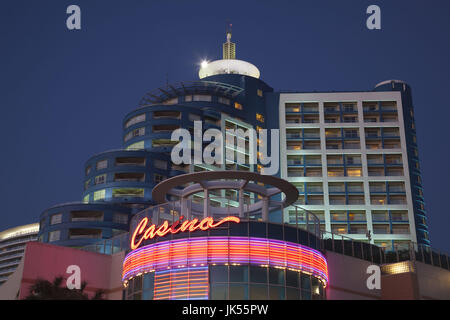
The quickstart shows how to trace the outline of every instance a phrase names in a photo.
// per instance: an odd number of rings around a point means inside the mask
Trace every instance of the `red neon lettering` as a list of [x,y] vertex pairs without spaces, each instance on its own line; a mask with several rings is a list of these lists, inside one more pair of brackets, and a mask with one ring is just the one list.
[[[169,223],[166,219],[158,228],[153,224],[147,227],[149,219],[146,217],[141,220],[133,233],[131,240],[130,246],[132,250],[136,249],[141,245],[144,240],[152,239],[156,236],[163,237],[169,233],[176,234],[180,232],[190,231],[191,232],[195,231],[199,229],[205,231],[209,229],[214,228],[226,222],[232,222],[239,223],[240,221],[239,217],[230,216],[226,217],[219,221],[215,223],[212,217],[207,217],[200,221],[196,218],[190,221],[188,220],[184,221],[178,229],[176,229],[180,222],[185,217],[181,216],[179,220],[175,221],[169,228]],[[139,239],[136,241],[137,237]]]

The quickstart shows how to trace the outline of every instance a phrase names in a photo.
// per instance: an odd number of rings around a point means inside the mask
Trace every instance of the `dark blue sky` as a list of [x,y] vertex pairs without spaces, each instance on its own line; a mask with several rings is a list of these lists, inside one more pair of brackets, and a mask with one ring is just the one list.
[[[1,193],[0,229],[37,221],[40,213],[50,206],[60,203],[81,200],[84,162],[93,154],[121,147],[122,117],[134,108],[146,91],[164,85],[168,73],[169,82],[197,79],[198,63],[204,58],[215,59],[220,58],[226,20],[233,23],[233,39],[237,44],[237,58],[253,62],[261,71],[262,79],[276,90],[287,89],[310,91],[371,90],[377,82],[389,79],[400,79],[409,83],[413,91],[419,147],[432,245],[450,253],[448,235],[450,216],[446,203],[450,192],[449,151],[447,147],[450,134],[449,78],[450,70],[450,0],[412,1],[317,0],[313,1],[197,1],[91,0],[87,1],[39,0],[1,0],[0,8],[0,84],[2,119],[0,130],[3,143],[0,160]],[[366,9],[371,4],[380,5],[382,12],[382,31],[370,31],[365,27]],[[72,4],[80,5],[82,12],[82,31],[69,31],[66,27],[66,7]]]

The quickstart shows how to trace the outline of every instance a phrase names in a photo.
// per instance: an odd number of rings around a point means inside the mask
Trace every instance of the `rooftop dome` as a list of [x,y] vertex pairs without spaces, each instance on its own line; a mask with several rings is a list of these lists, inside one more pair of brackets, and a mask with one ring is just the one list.
[[199,71],[199,78],[202,79],[211,76],[221,74],[237,74],[244,75],[256,78],[260,78],[260,72],[257,67],[250,63],[245,61],[234,59],[221,59],[223,60],[218,60],[207,63],[203,63]]
[[252,77],[259,79],[260,75],[260,72],[257,67],[250,63],[245,61],[235,59],[236,53],[236,47],[235,43],[231,42],[231,24],[230,24],[226,34],[227,35],[227,39],[223,46],[223,59],[210,62],[205,61],[201,63],[201,67],[199,71],[199,78],[202,79],[206,77],[222,74],[237,74],[244,75]]

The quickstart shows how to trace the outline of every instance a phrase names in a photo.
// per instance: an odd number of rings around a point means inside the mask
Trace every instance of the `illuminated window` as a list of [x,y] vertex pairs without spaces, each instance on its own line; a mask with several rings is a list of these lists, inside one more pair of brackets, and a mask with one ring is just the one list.
[[235,109],[242,110],[243,108],[243,106],[237,102],[236,101],[234,105]]
[[85,180],[84,189],[85,190],[89,187],[90,181],[90,180],[89,178],[86,182]]
[[347,225],[332,225],[332,233],[337,234],[346,234],[348,233],[348,229]]
[[139,141],[141,142],[134,143],[130,145],[125,149],[127,150],[137,150],[144,149],[144,141]]
[[89,203],[89,197],[91,196],[87,195],[83,198],[83,203]]
[[256,131],[258,131],[258,132],[262,130],[263,130],[263,128],[259,126],[256,126]]
[[113,190],[112,194],[114,198],[121,197],[144,197],[144,189],[142,188],[121,188],[119,189],[113,189]]
[[362,176],[361,171],[361,169],[347,169],[347,176],[354,177],[358,177]]
[[261,89],[257,89],[257,95],[260,97],[264,96],[263,95],[263,91]]
[[258,113],[256,115],[256,120],[260,122],[264,123],[264,116]]
[[344,176],[344,170],[340,168],[328,168],[328,175],[329,177]]
[[371,195],[371,204],[374,205],[385,205],[386,203],[386,197],[384,196],[377,196]]
[[94,194],[94,201],[105,199],[106,191],[107,190],[103,189],[101,190],[95,191]]
[[173,141],[169,139],[158,139],[156,140],[152,140],[152,147],[171,147],[179,143],[177,142],[179,141]]
[[106,174],[101,174],[103,175],[96,176],[95,178],[95,182],[96,186],[98,184],[104,184],[106,180]]
[[62,214],[55,214],[51,216],[50,223],[51,225],[58,224],[62,222]]

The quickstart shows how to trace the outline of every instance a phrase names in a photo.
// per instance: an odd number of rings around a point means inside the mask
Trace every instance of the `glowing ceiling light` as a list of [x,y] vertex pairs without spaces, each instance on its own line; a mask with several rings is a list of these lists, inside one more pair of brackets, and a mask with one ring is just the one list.
[[208,61],[204,60],[201,62],[201,68],[206,68],[208,65]]

